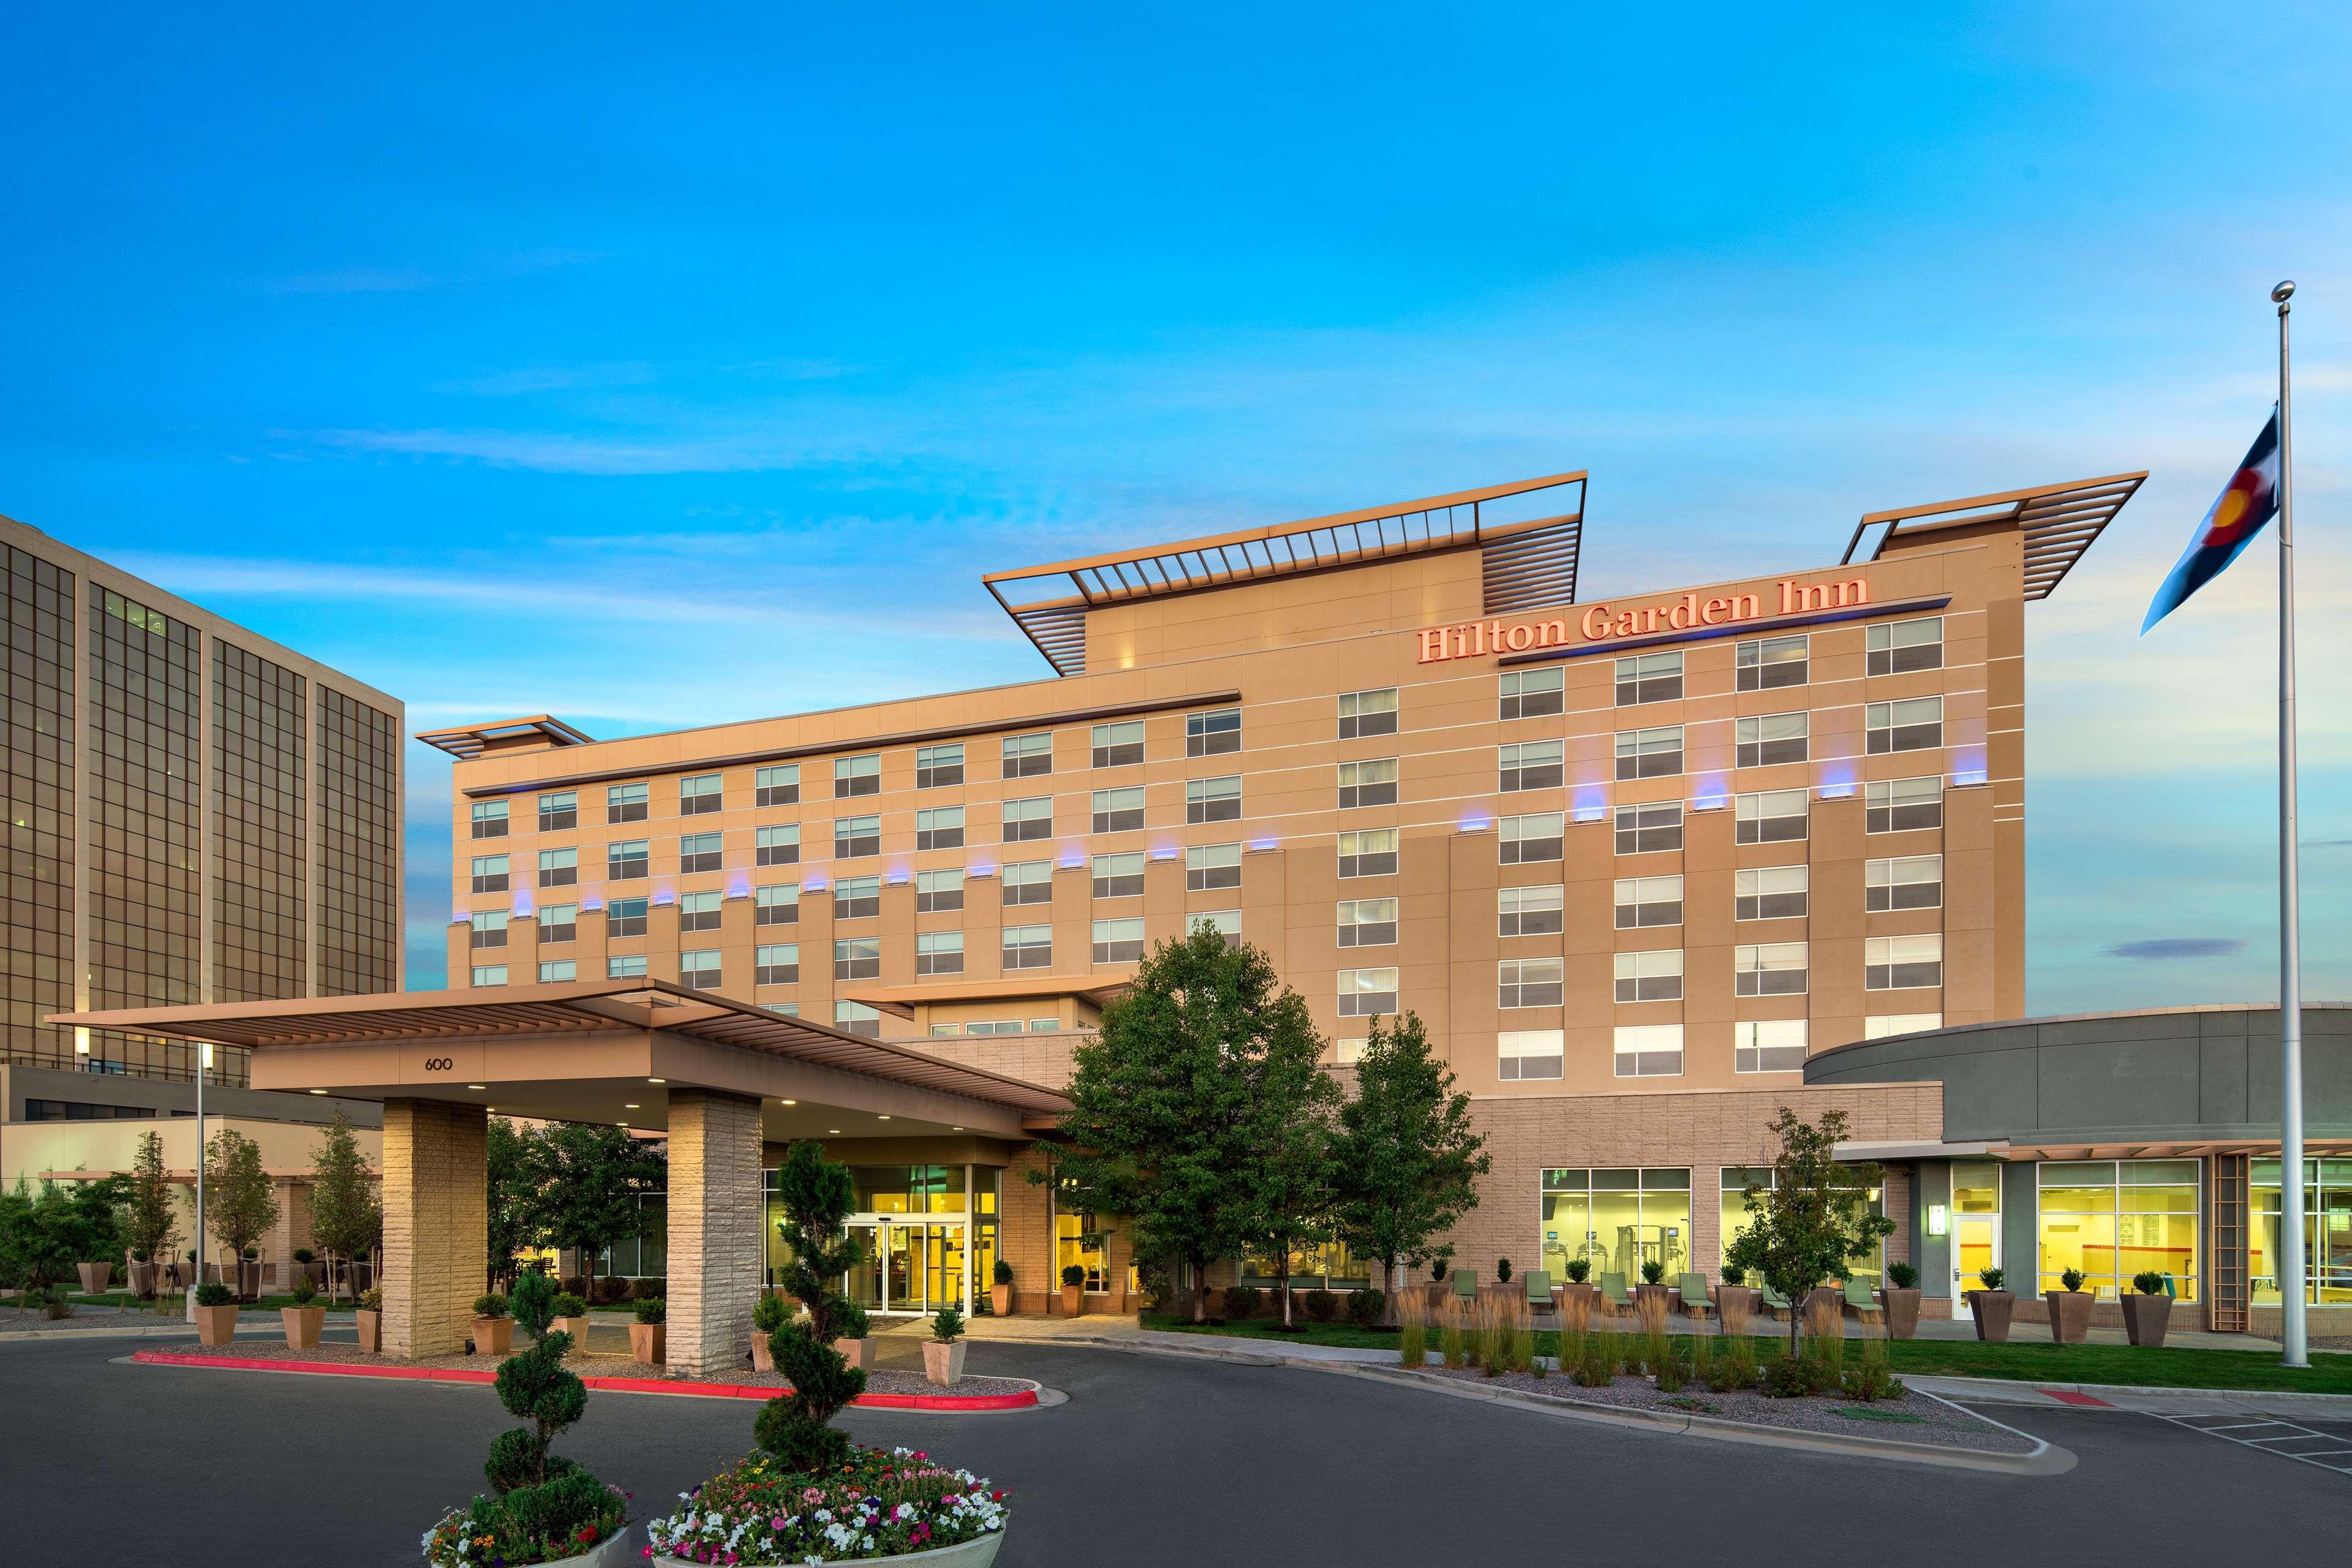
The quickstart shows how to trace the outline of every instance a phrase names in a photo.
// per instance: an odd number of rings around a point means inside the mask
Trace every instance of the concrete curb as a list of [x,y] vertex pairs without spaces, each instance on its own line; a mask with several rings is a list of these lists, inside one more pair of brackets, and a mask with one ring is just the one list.
[[2034,1448],[2023,1454],[1997,1453],[1854,1435],[1804,1432],[1704,1415],[1611,1408],[1361,1363],[1235,1352],[1218,1346],[1199,1351],[1121,1339],[1072,1336],[1049,1342],[1266,1367],[1288,1367],[1384,1382],[1454,1396],[1507,1405],[1559,1419],[1751,1445],[2011,1475],[2059,1475],[2074,1469],[2078,1462],[2075,1454],[1972,1411],[1964,1413],[2032,1442]]

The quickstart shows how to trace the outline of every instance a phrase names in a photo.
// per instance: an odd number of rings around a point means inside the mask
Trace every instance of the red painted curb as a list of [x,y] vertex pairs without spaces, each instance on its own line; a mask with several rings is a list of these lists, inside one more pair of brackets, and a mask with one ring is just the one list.
[[2113,1407],[2108,1402],[2077,1391],[2038,1388],[2035,1390],[2052,1399],[2069,1405],[2105,1408]]
[[[481,1371],[207,1356],[157,1350],[141,1350],[131,1357],[133,1363],[402,1380],[471,1384],[492,1384],[495,1373]],[[1031,1407],[1039,1404],[1034,1389],[1010,1394],[981,1395],[926,1394],[866,1394],[853,1401],[853,1407],[953,1412],[1000,1411]],[[582,1380],[590,1390],[692,1396],[767,1400],[784,1391],[772,1386],[619,1377],[590,1376]]]

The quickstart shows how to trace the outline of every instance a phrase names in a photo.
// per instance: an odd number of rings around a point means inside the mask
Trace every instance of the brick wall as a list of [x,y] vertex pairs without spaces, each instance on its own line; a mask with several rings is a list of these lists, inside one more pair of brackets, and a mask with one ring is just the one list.
[[469,1332],[473,1301],[485,1289],[487,1260],[487,1114],[482,1107],[397,1098],[384,1101],[384,1258],[383,1342],[386,1354],[416,1357],[457,1352]]
[[753,1098],[695,1089],[677,1089],[669,1100],[667,1191],[667,1356],[669,1364],[688,1377],[714,1374],[749,1364],[751,1307],[760,1292],[762,1270],[762,1147],[760,1101]]

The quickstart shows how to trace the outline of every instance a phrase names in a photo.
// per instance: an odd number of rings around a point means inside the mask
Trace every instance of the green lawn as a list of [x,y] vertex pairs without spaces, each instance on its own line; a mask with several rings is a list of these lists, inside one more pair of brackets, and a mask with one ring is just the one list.
[[1233,1337],[1243,1337],[1346,1348],[1394,1349],[1398,1341],[1395,1330],[1366,1330],[1344,1321],[1315,1325],[1300,1314],[1297,1332],[1285,1332],[1278,1320],[1265,1318],[1217,1324],[1195,1325],[1192,1321],[1157,1313],[1144,1313],[1139,1320],[1145,1329]]

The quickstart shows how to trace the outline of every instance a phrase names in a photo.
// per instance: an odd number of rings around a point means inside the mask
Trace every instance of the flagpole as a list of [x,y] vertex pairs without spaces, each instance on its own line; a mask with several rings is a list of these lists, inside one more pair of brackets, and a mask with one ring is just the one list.
[[2294,283],[2282,280],[2272,292],[2279,321],[2278,481],[2280,586],[2280,837],[2283,1216],[2278,1272],[2281,1290],[2283,1364],[2307,1367],[2305,1161],[2304,1157],[2300,983],[2294,569],[2292,511],[2289,311]]

